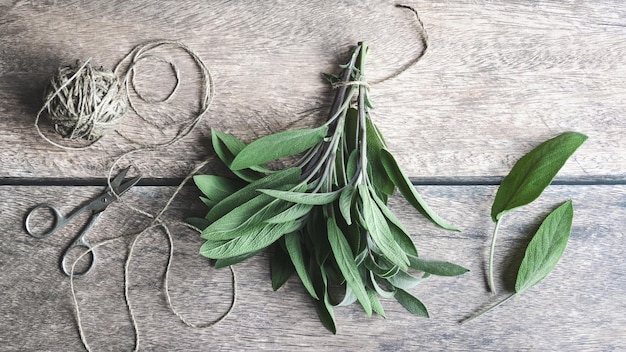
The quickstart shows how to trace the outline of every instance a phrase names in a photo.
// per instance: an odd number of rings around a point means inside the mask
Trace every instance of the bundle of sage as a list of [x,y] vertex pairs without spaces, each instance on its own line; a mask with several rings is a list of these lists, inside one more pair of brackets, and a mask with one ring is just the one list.
[[[317,304],[319,316],[325,327],[335,334],[337,330],[333,308],[358,301],[369,317],[374,313],[385,316],[380,298],[394,298],[411,313],[428,318],[428,311],[422,302],[408,291],[429,275],[456,276],[469,271],[458,265],[444,261],[423,259],[418,253],[410,235],[387,205],[387,199],[397,189],[414,208],[435,224],[445,229],[456,230],[427,206],[389,151],[379,130],[371,120],[371,106],[365,75],[365,63],[369,47],[359,42],[339,76],[325,75],[337,91],[327,121],[321,127],[286,131],[263,137],[247,145],[232,135],[212,130],[212,143],[216,153],[238,179],[232,179],[211,175],[198,175],[193,179],[203,194],[202,200],[210,209],[204,218],[193,218],[188,221],[203,230],[201,235],[206,241],[199,251],[202,255],[214,260],[217,268],[237,264],[273,245],[274,249],[270,266],[272,286],[277,291],[295,272]],[[280,170],[270,170],[267,163],[295,155],[301,156],[294,166]],[[343,288],[339,295],[334,295],[336,287]]]

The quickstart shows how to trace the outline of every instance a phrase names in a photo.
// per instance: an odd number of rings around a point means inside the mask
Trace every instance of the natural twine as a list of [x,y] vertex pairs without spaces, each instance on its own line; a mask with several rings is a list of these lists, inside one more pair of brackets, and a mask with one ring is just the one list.
[[[35,125],[38,132],[49,143],[63,149],[74,150],[88,148],[104,136],[105,131],[111,130],[122,117],[128,105],[142,120],[149,122],[138,110],[131,97],[131,90],[135,91],[137,98],[146,103],[151,103],[168,101],[177,91],[180,81],[180,74],[175,64],[155,55],[149,54],[154,49],[165,46],[181,49],[191,57],[202,74],[202,91],[200,99],[200,109],[191,119],[177,123],[181,126],[175,136],[168,140],[154,143],[148,143],[128,137],[117,131],[120,136],[139,146],[134,149],[124,153],[113,162],[106,179],[110,188],[113,173],[122,159],[138,152],[160,150],[172,145],[191,133],[206,114],[214,97],[214,85],[211,72],[201,58],[191,49],[179,41],[165,40],[157,40],[136,47],[120,61],[112,73],[93,69],[88,60],[81,65],[62,68],[52,80],[42,108],[37,114]],[[200,230],[181,221],[167,222],[161,218],[185,184],[209,162],[205,161],[188,174],[162,208],[154,215],[127,203],[118,194],[114,194],[119,202],[134,212],[152,219],[150,224],[139,233],[123,235],[98,243],[80,255],[72,265],[70,273],[70,283],[79,335],[86,350],[91,351],[82,323],[80,307],[76,294],[74,279],[75,266],[81,258],[102,246],[128,237],[132,238],[124,269],[124,295],[135,334],[135,342],[134,351],[138,350],[140,343],[140,335],[133,307],[130,300],[130,266],[134,250],[140,237],[153,229],[162,229],[166,234],[170,249],[164,276],[164,289],[168,307],[184,324],[193,328],[203,328],[215,325],[224,320],[234,309],[236,298],[236,278],[234,269],[230,267],[232,279],[232,299],[229,309],[215,321],[204,323],[193,323],[183,316],[174,306],[169,290],[169,280],[174,251],[174,244],[170,229],[172,223],[181,224],[199,232]],[[135,67],[144,60],[156,60],[169,63],[175,74],[176,85],[167,97],[160,101],[148,99],[137,92],[135,82]],[[88,145],[77,146],[58,143],[45,136],[39,128],[40,117],[44,111],[50,116],[55,116],[55,130],[68,139],[87,139]],[[118,80],[120,73],[123,78]]]

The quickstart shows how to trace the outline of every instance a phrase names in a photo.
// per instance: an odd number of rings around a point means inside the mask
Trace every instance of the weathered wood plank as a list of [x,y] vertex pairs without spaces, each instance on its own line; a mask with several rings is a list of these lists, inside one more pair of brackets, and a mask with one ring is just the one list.
[[[54,149],[33,132],[32,124],[46,81],[59,65],[91,57],[95,63],[110,68],[137,44],[157,38],[179,39],[198,52],[213,71],[217,95],[206,119],[188,139],[165,151],[136,157],[136,162],[148,177],[181,177],[200,161],[212,155],[207,141],[211,126],[231,132],[246,140],[288,128],[317,125],[324,117],[323,111],[307,115],[302,112],[328,105],[331,93],[318,74],[331,71],[344,59],[350,45],[364,39],[373,47],[368,71],[372,82],[389,75],[421,51],[420,37],[412,13],[394,8],[393,1],[365,1],[333,4],[332,11],[325,2],[275,2],[251,5],[244,2],[169,1],[155,6],[149,2],[21,1],[0,1],[0,129],[6,132],[0,136],[2,177],[102,177],[114,158],[133,146],[119,136],[110,135],[90,151],[70,152]],[[394,80],[371,86],[377,120],[392,149],[412,177],[490,177],[504,175],[518,157],[541,141],[565,130],[577,130],[591,137],[559,177],[566,179],[624,179],[624,145],[626,102],[626,30],[622,23],[626,13],[620,1],[599,1],[557,2],[491,1],[415,3],[430,34],[430,50],[421,62]],[[171,115],[177,120],[187,117],[197,108],[197,76],[189,60],[180,53],[166,52],[180,63],[183,82],[179,96],[170,104],[140,108],[159,123],[168,121],[158,114]],[[168,66],[149,63],[138,73],[139,88],[161,98],[173,85]],[[164,137],[130,113],[120,131],[137,137],[160,140]]]
[[[280,292],[272,292],[268,275],[268,256],[264,254],[236,266],[238,295],[236,309],[220,325],[200,330],[187,328],[167,309],[161,281],[169,247],[163,234],[155,231],[140,239],[131,265],[130,294],[140,330],[142,350],[219,350],[232,351],[285,350],[318,350],[322,346],[329,350],[345,351],[484,350],[624,350],[626,345],[622,338],[626,333],[626,278],[622,270],[626,247],[622,221],[626,215],[626,186],[553,186],[534,204],[524,210],[511,213],[503,225],[496,257],[497,284],[502,295],[511,289],[512,272],[531,233],[551,208],[570,198],[574,200],[575,216],[572,236],[564,257],[546,281],[488,315],[462,326],[456,322],[497,299],[486,292],[484,273],[489,239],[493,225],[489,217],[489,207],[495,193],[493,186],[432,186],[418,188],[432,206],[464,231],[456,233],[439,230],[415,214],[404,201],[392,198],[392,206],[411,233],[423,257],[446,259],[471,268],[471,272],[459,278],[431,278],[413,290],[429,308],[432,318],[428,320],[412,316],[395,302],[383,301],[388,319],[368,318],[356,306],[336,309],[340,331],[334,337],[318,323],[314,307],[295,277]],[[0,218],[5,235],[0,243],[0,292],[0,317],[3,322],[0,337],[3,350],[81,350],[73,314],[68,279],[60,273],[56,261],[76,227],[61,235],[42,240],[29,237],[22,228],[23,213],[40,201],[48,201],[66,206],[80,202],[100,191],[100,187],[40,187],[2,186],[0,192],[3,203]],[[133,344],[133,334],[123,299],[123,268],[129,239],[100,248],[97,271],[75,282],[88,341],[95,350],[129,350]],[[201,242],[197,235],[175,227],[175,255],[170,286],[175,305],[187,318],[196,323],[212,321],[227,309],[230,293],[230,278],[227,270],[213,271],[197,251]],[[116,203],[104,215],[89,239],[94,242],[136,231],[146,225],[146,220]],[[154,213],[173,189],[164,187],[135,187],[124,200]],[[201,211],[192,200],[196,193],[189,186],[165,218],[176,219]]]

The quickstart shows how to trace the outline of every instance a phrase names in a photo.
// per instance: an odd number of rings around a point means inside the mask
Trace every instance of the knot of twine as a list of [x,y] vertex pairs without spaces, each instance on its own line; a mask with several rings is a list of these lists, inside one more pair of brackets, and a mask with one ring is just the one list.
[[45,94],[43,110],[58,134],[71,140],[83,139],[94,142],[101,138],[108,131],[114,129],[127,111],[128,105],[124,89],[118,78],[113,72],[104,70],[103,68],[93,69],[89,59],[85,63],[65,66],[59,68],[57,73],[52,77]]

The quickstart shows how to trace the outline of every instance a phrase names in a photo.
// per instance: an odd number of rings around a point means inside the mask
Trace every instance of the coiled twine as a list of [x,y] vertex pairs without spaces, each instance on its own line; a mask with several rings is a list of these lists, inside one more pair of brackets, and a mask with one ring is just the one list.
[[95,141],[102,137],[106,132],[115,128],[124,115],[128,107],[127,97],[117,76],[112,71],[107,71],[102,68],[94,69],[88,60],[82,65],[78,62],[74,65],[60,67],[57,73],[52,77],[44,97],[44,110],[48,119],[53,123],[57,133],[63,137],[74,140],[81,139]]

